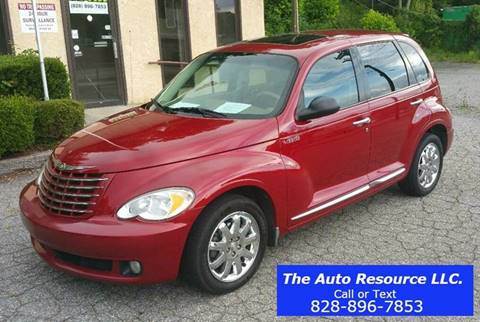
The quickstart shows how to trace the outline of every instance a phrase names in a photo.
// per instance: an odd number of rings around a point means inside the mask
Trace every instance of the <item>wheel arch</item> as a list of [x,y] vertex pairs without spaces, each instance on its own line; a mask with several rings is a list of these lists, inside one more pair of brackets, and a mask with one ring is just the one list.
[[407,170],[409,170],[413,161],[415,153],[419,144],[422,139],[426,134],[431,133],[437,135],[440,139],[442,143],[443,152],[445,155],[449,143],[448,140],[447,126],[441,122],[437,121],[425,124],[414,136],[410,138],[411,142],[404,151],[405,154],[402,158],[407,166]]
[[278,226],[277,217],[278,213],[272,198],[266,189],[250,182],[242,185],[231,186],[231,187],[224,189],[209,198],[208,202],[191,226],[193,227],[209,208],[216,201],[227,195],[235,195],[233,194],[241,195],[254,201],[262,210],[267,221],[268,235],[268,246],[275,246],[276,236],[276,227]]
[[439,123],[437,123],[429,128],[422,136],[422,138],[425,134],[430,133],[437,135],[440,139],[442,143],[443,153],[444,154],[445,154],[448,148],[448,143],[449,145],[448,138],[447,129],[443,124]]

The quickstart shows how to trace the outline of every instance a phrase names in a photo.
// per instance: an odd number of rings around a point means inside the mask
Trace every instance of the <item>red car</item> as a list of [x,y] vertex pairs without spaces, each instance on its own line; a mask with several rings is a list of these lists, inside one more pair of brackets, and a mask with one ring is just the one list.
[[276,36],[230,45],[199,56],[192,62],[151,102],[104,119],[75,134],[57,147],[37,180],[24,188],[20,201],[23,222],[30,233],[35,250],[52,266],[86,278],[121,283],[150,283],[175,279],[180,272],[185,278],[208,292],[225,293],[240,287],[250,279],[260,265],[267,245],[275,245],[280,236],[330,213],[374,194],[396,183],[409,195],[425,196],[436,187],[441,173],[443,157],[451,145],[453,132],[450,112],[443,105],[439,85],[431,65],[419,45],[405,35],[358,31],[339,30]]

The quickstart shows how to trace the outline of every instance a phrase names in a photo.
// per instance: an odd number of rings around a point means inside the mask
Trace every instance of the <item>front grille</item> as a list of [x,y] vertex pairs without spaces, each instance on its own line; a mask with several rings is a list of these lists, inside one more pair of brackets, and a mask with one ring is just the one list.
[[73,171],[60,171],[55,168],[51,159],[46,164],[39,187],[39,199],[44,207],[54,213],[67,216],[78,216],[87,215],[93,212],[92,209],[105,186],[108,179],[99,174],[92,174],[80,173]]

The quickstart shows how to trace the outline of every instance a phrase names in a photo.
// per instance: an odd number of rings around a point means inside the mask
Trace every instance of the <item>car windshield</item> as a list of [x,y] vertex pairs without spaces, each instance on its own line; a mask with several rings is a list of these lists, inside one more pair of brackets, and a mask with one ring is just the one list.
[[284,55],[251,53],[208,53],[200,56],[191,63],[174,78],[152,103],[150,110],[161,110],[171,113],[188,113],[200,114],[205,117],[252,118],[263,118],[277,115],[283,108],[298,67],[297,61],[292,57]]

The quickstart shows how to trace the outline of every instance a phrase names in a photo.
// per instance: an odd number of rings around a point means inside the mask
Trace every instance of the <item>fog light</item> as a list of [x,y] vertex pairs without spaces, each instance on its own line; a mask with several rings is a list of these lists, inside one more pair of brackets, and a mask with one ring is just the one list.
[[140,274],[142,269],[140,262],[136,261],[131,261],[130,260],[129,265],[131,272],[135,274],[136,275]]
[[120,271],[121,275],[129,277],[137,276],[141,274],[142,272],[142,264],[138,261],[121,261],[120,264]]

